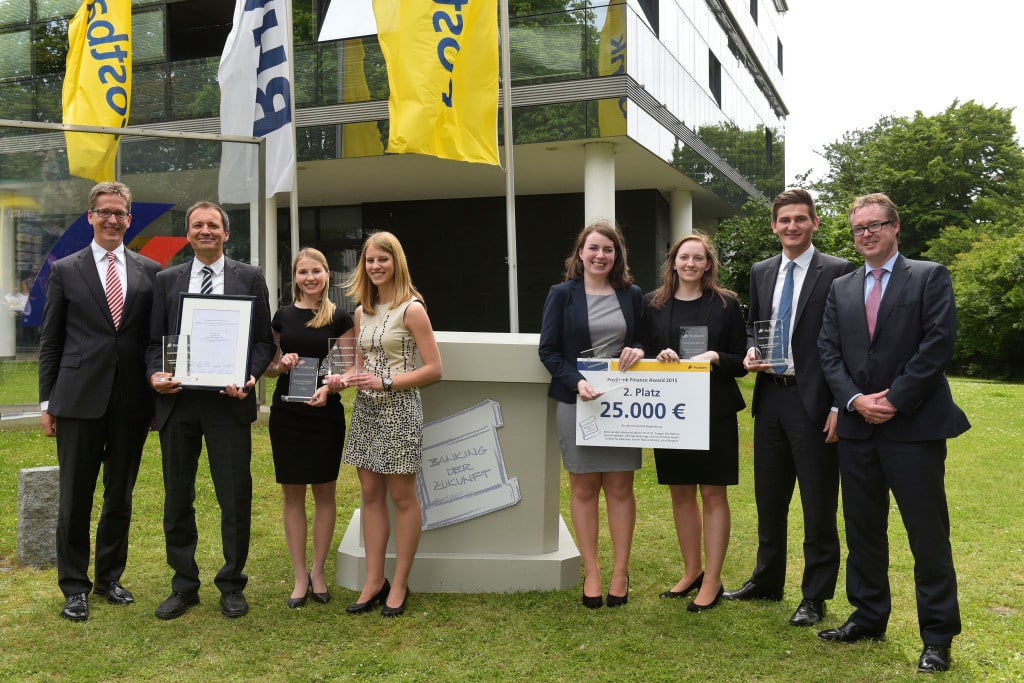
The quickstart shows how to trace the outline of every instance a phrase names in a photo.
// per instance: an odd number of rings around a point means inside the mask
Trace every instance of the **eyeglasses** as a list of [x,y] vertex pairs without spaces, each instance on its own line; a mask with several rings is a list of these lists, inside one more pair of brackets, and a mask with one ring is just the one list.
[[117,222],[124,222],[130,214],[127,212],[119,210],[99,209],[91,211],[94,214],[104,220],[114,217]]
[[890,225],[894,221],[889,220],[881,222],[876,222],[863,226],[851,228],[854,236],[861,236],[866,233],[870,234],[874,234],[880,231],[884,227]]

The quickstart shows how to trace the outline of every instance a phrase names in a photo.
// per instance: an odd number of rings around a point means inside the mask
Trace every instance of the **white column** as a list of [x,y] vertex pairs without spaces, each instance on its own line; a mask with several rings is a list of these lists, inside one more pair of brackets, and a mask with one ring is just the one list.
[[[14,224],[9,215],[9,210],[0,203],[0,296],[8,294],[17,294],[20,290],[20,281],[15,262],[15,235]],[[0,301],[3,307],[0,311],[0,359],[14,359],[16,355],[16,318],[8,311],[5,303]]]
[[671,233],[669,242],[673,244],[679,239],[686,235],[693,234],[693,204],[692,191],[674,190],[670,194],[670,227]]
[[616,220],[615,205],[615,183],[614,144],[607,142],[593,142],[584,145],[584,178],[585,207],[584,224],[588,224],[598,218],[605,218],[614,224]]

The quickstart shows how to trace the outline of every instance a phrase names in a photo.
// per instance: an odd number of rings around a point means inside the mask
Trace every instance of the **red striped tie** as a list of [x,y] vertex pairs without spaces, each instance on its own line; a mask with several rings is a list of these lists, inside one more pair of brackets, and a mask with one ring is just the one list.
[[120,277],[119,277],[116,266],[116,256],[114,252],[108,252],[107,256],[108,260],[108,267],[105,284],[107,301],[115,328],[119,327],[121,320],[123,309],[123,294]]

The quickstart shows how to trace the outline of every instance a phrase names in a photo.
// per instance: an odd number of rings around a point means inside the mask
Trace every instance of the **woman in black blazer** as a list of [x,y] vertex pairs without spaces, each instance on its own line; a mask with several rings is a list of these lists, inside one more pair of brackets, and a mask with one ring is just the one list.
[[[737,414],[745,405],[735,379],[745,374],[743,359],[746,349],[745,323],[734,293],[720,287],[718,283],[719,266],[713,245],[704,234],[690,234],[678,240],[669,251],[663,269],[663,285],[646,297],[642,323],[642,343],[660,362],[680,361],[679,342],[681,326],[705,326],[707,330],[707,350],[689,359],[711,362],[710,391],[710,450],[654,449],[658,482],[669,486],[677,534],[684,562],[684,575],[673,588],[662,593],[665,598],[682,598],[697,590],[697,594],[687,608],[691,613],[706,610],[717,605],[723,592],[721,573],[730,534],[730,514],[726,486],[738,484],[738,437]],[[701,571],[701,539],[703,535],[704,567]],[[699,487],[701,504],[696,500]]]
[[548,394],[557,401],[556,417],[559,440],[570,482],[572,520],[584,566],[583,604],[590,609],[602,607],[602,586],[597,554],[600,492],[604,490],[614,558],[607,600],[608,607],[622,606],[628,601],[628,565],[636,514],[633,486],[634,472],[641,467],[641,448],[576,446],[576,396],[587,402],[600,396],[577,369],[577,359],[587,354],[596,357],[618,357],[620,369],[628,369],[645,355],[637,342],[642,304],[640,288],[632,284],[622,235],[611,223],[601,220],[588,225],[578,236],[574,247],[566,261],[565,281],[551,288],[543,309],[539,356],[552,377]]

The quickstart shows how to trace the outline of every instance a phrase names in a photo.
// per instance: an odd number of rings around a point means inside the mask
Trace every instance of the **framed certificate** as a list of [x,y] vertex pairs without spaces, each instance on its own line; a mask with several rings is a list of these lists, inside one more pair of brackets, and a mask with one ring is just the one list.
[[188,374],[190,381],[182,386],[195,388],[222,389],[230,383],[242,388],[250,377],[249,365],[252,342],[252,319],[255,297],[234,295],[205,295],[182,292],[179,301],[179,335],[187,335],[189,339],[188,360]]

